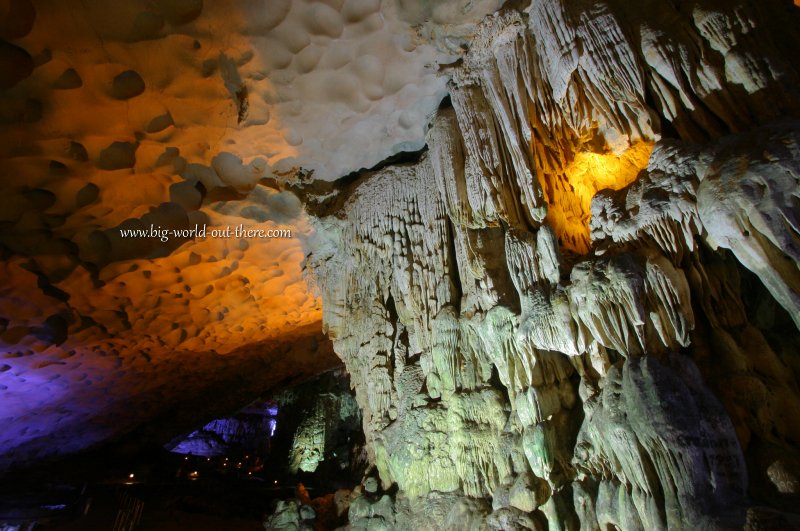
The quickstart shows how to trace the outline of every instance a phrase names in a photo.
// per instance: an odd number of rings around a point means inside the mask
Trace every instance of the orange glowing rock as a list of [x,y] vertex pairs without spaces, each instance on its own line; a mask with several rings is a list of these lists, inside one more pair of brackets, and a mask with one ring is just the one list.
[[598,191],[604,189],[621,189],[635,180],[642,169],[646,168],[654,144],[647,142],[640,142],[633,145],[620,155],[585,151],[579,152],[560,174],[555,172],[549,174],[545,171],[543,186],[549,202],[547,220],[555,230],[562,248],[581,254],[588,253],[590,246],[588,225],[591,213],[591,200]]

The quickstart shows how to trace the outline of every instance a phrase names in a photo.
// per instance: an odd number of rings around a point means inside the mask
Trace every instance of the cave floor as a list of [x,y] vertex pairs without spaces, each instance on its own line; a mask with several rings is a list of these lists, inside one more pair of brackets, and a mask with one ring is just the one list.
[[[264,516],[272,511],[273,500],[288,498],[294,494],[294,485],[277,484],[268,468],[247,474],[247,463],[240,469],[223,457],[213,459],[196,456],[182,456],[165,452],[155,455],[148,455],[124,463],[95,459],[94,464],[106,462],[106,473],[102,475],[81,466],[82,461],[67,460],[51,467],[32,470],[27,474],[17,474],[0,482],[0,522],[28,523],[36,521],[40,530],[84,531],[113,529],[117,519],[139,517],[135,529],[162,531],[175,530],[215,530],[248,531],[262,529]],[[227,467],[228,461],[235,467]]]
[[[142,513],[141,521],[136,529],[155,531],[191,530],[202,531],[218,531],[222,529],[233,531],[252,531],[263,530],[263,524],[261,519],[229,517],[171,509],[164,510],[160,509],[150,510],[145,509]],[[119,505],[113,489],[94,490],[92,505],[87,515],[69,522],[43,528],[63,531],[107,531],[113,528],[117,515]]]

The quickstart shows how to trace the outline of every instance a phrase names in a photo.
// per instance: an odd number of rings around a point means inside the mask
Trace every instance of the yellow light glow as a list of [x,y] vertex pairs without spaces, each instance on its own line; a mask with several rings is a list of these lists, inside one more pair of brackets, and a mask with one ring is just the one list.
[[549,203],[547,219],[555,231],[562,248],[581,254],[589,252],[589,232],[588,227],[591,214],[591,200],[598,191],[605,189],[618,190],[632,183],[637,177],[640,171],[646,167],[653,147],[653,143],[639,142],[620,155],[609,153],[579,152],[562,172],[553,172],[543,171],[543,186]]

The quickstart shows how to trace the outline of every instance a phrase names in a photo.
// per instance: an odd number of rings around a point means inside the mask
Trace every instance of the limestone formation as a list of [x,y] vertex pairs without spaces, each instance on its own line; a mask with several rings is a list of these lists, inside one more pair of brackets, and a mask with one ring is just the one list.
[[309,472],[315,472],[321,461],[335,454],[334,443],[338,431],[343,425],[354,424],[358,423],[360,415],[357,404],[348,393],[327,393],[318,395],[310,410],[303,413],[302,419],[294,435],[289,456],[289,472],[295,475],[298,471]]
[[[768,488],[787,489],[776,460],[761,453],[762,444],[797,457],[796,419],[780,425],[778,436],[768,426],[770,393],[796,416],[800,409],[794,360],[772,335],[777,323],[751,322],[753,300],[738,281],[752,272],[775,301],[776,318],[797,345],[799,197],[797,72],[784,48],[768,35],[783,24],[773,12],[742,1],[730,7],[704,2],[680,9],[661,1],[635,7],[612,1],[589,5],[547,0],[488,16],[478,27],[461,62],[450,71],[451,107],[440,109],[427,136],[429,150],[417,160],[363,173],[335,196],[311,196],[306,202],[319,239],[306,263],[322,297],[324,326],[350,373],[363,414],[369,454],[386,489],[398,486],[393,513],[382,514],[368,497],[350,506],[352,528],[374,525],[403,529],[403,506],[420,508],[427,517],[423,529],[514,529],[727,529],[743,525],[751,495],[763,500]],[[431,505],[442,496],[465,503],[457,523]],[[749,389],[734,396],[723,388],[742,377]],[[758,376],[755,358],[766,360],[772,376]],[[740,364],[717,377],[714,361]],[[753,484],[774,485],[754,493]],[[381,524],[364,522],[380,514]]]

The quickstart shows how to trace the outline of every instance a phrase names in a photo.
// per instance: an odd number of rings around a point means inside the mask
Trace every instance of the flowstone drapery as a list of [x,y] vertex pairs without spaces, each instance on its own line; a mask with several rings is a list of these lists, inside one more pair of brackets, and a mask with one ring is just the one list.
[[334,194],[305,197],[318,234],[306,265],[323,298],[325,328],[349,372],[363,416],[369,454],[385,489],[397,484],[394,512],[359,516],[350,525],[396,528],[591,529],[728,529],[759,520],[758,504],[780,505],[797,493],[800,396],[795,372],[799,299],[800,130],[797,73],[786,55],[797,37],[776,34],[790,5],[646,2],[635,7],[617,0],[588,4],[541,0],[522,10],[506,9],[482,22],[463,60],[451,67],[450,102],[441,108],[428,134],[428,149],[412,161],[361,174]]

